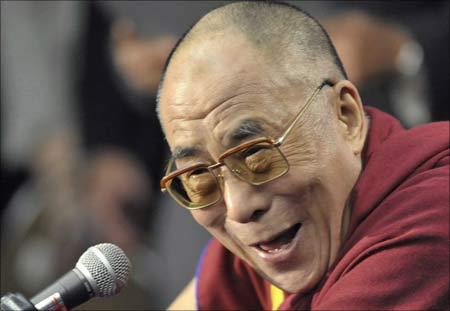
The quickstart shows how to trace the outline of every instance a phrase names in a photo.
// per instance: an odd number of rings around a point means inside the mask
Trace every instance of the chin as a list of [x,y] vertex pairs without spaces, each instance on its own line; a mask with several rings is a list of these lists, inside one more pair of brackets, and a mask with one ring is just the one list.
[[305,293],[313,289],[320,281],[324,273],[321,273],[315,269],[309,272],[295,271],[290,272],[285,275],[282,274],[270,279],[270,282],[275,285],[279,288],[287,292],[292,293]]
[[291,293],[305,293],[315,288],[321,281],[327,270],[325,265],[318,260],[314,260],[310,264],[303,266],[295,266],[289,265],[284,267],[280,266],[276,268],[272,266],[254,262],[250,264],[262,277],[272,284],[286,292]]

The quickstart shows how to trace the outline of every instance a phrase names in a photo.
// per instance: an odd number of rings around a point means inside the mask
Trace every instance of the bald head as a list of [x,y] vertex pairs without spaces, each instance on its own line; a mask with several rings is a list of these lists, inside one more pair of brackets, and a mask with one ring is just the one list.
[[[177,202],[187,207],[201,199],[212,203],[204,208],[191,210],[192,216],[229,250],[250,264],[258,273],[283,290],[289,292],[307,292],[319,283],[337,255],[345,228],[349,196],[361,171],[362,164],[360,155],[364,145],[366,129],[361,102],[356,88],[347,80],[328,36],[316,21],[301,11],[287,5],[262,2],[240,2],[230,4],[212,11],[195,24],[180,42],[170,58],[160,92],[160,120],[173,156],[163,183],[174,185],[169,192]],[[267,252],[259,246],[283,233],[283,242],[286,232],[291,232],[288,242]],[[287,166],[288,171],[278,175]]]
[[167,61],[160,87],[163,87],[165,76],[168,68],[174,60],[185,51],[198,48],[205,42],[209,40],[217,40],[233,42],[236,37],[244,37],[257,53],[263,57],[289,80],[303,83],[307,81],[314,85],[325,79],[337,80],[346,78],[346,74],[334,47],[322,26],[313,18],[298,8],[285,3],[271,2],[236,2],[215,9],[203,17],[192,26],[178,42]]

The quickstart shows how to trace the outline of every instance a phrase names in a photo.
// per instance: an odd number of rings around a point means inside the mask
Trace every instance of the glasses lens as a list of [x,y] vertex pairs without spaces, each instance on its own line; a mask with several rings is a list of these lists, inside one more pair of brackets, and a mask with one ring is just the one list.
[[198,168],[179,175],[168,182],[167,187],[168,190],[177,201],[184,206],[190,209],[200,208],[217,202],[220,198],[221,194],[217,179],[207,168]]
[[224,162],[231,171],[237,176],[243,180],[255,185],[259,185],[272,180],[281,176],[288,171],[288,162],[278,148],[269,143],[258,143],[229,156],[223,159]]

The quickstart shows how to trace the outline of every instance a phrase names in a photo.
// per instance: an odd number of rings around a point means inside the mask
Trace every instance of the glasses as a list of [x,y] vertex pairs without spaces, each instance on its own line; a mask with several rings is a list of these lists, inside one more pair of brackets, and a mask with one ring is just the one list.
[[282,176],[288,172],[289,168],[289,162],[279,148],[283,143],[291,132],[298,121],[314,100],[315,97],[324,86],[334,86],[331,82],[326,80],[314,91],[288,127],[278,139],[265,138],[265,137],[251,140],[225,151],[219,158],[217,163],[210,165],[201,163],[184,168],[178,169],[173,157],[169,162],[165,175],[160,182],[161,190],[170,194],[174,200],[184,207],[191,210],[204,208],[212,205],[218,202],[222,197],[222,187],[220,181],[222,178],[222,174],[215,169],[225,166],[238,178],[252,185],[260,185],[266,183]]

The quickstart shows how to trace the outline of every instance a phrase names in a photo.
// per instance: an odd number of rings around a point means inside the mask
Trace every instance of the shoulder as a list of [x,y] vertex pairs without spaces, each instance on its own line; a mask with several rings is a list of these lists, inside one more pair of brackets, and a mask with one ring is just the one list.
[[408,130],[396,128],[388,133],[382,130],[383,124],[378,118],[375,123],[382,135],[372,135],[372,143],[366,156],[363,171],[354,190],[352,217],[348,235],[339,259],[332,268],[323,285],[314,296],[312,306],[317,308],[394,309],[416,310],[443,308],[448,307],[449,273],[449,255],[448,251],[449,233],[449,122],[444,122],[431,124]]
[[[449,231],[449,205],[450,197],[449,190],[450,161],[449,138],[449,121],[424,125],[410,130],[395,131],[374,149],[355,188],[350,234],[346,245],[347,249],[359,245],[361,252],[358,257],[372,254],[378,248],[395,252],[397,248],[404,248],[413,254],[420,254],[424,259],[434,255],[427,252],[432,249],[446,255],[440,259],[448,260],[448,252],[442,252],[448,247]],[[383,250],[383,254],[389,253]]]
[[379,203],[377,207],[362,220],[349,237],[342,252],[342,256],[330,272],[326,281],[313,300],[312,307],[327,309],[339,308],[346,309],[392,309],[419,310],[448,308],[449,276],[449,255],[448,251],[449,235],[449,211],[448,166],[435,168],[417,175],[406,182]]
[[370,215],[395,204],[395,209],[391,208],[384,212],[395,213],[403,209],[410,209],[419,204],[436,205],[440,202],[445,202],[449,191],[448,187],[450,154],[449,147],[449,122],[431,123],[408,130],[401,128],[395,119],[379,111],[371,112],[372,123],[363,160],[363,170],[354,189],[352,198],[353,202],[352,218],[350,226],[350,231],[354,230]]

